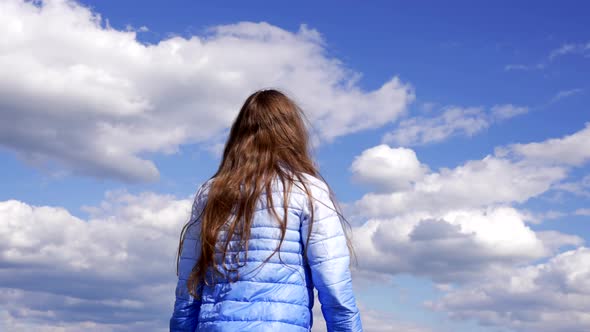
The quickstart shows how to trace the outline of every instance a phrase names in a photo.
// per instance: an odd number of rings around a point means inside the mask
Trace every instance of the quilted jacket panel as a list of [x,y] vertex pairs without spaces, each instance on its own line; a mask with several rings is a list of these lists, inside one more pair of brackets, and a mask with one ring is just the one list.
[[[287,231],[280,249],[267,263],[260,265],[279,244],[280,234],[278,223],[268,209],[264,195],[258,199],[248,244],[247,263],[239,269],[239,279],[232,283],[221,280],[210,286],[200,285],[201,299],[195,299],[188,293],[186,280],[199,256],[200,221],[198,217],[207,199],[208,187],[213,179],[206,182],[199,188],[192,206],[192,220],[196,221],[187,231],[181,252],[175,302],[170,324],[170,331],[248,331],[299,332],[310,331],[313,324],[312,308],[314,301],[313,287],[316,288],[328,331],[362,331],[360,316],[352,289],[348,250],[340,220],[329,197],[328,189],[322,180],[304,173],[305,178],[314,198],[314,219],[311,236],[307,245],[307,263],[303,260],[310,215],[307,196],[299,183],[294,184],[290,194],[287,216]],[[284,214],[282,183],[275,179],[272,192],[275,211],[282,218]],[[230,250],[244,260],[244,252],[234,246]],[[225,264],[231,265],[232,256],[228,253]],[[221,253],[216,253],[217,264],[221,264]],[[219,239],[224,241],[226,233],[221,232]]]

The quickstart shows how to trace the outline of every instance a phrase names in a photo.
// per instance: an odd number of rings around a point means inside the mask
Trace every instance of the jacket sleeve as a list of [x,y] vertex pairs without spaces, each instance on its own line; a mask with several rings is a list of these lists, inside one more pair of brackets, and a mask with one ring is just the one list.
[[304,209],[302,221],[302,237],[307,250],[307,257],[313,283],[318,292],[318,296],[328,332],[345,331],[351,331],[358,332],[363,330],[360,317],[352,287],[351,274],[349,266],[350,258],[345,236],[340,220],[333,203],[330,199],[327,187],[322,182],[322,186],[312,185],[314,215],[309,242],[306,243],[309,226],[309,208]]
[[175,292],[176,296],[172,316],[169,322],[169,331],[174,332],[189,331],[191,332],[196,330],[201,302],[189,294],[187,284],[188,277],[197,260],[200,255],[200,219],[198,218],[202,208],[201,200],[198,193],[197,193],[191,209],[190,225],[185,232],[179,260],[178,273],[178,278]]

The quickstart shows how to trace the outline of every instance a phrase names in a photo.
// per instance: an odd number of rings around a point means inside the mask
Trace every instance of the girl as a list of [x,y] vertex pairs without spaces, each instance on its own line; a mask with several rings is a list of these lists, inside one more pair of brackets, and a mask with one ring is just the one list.
[[310,331],[313,324],[314,287],[316,288],[328,331],[362,331],[360,316],[352,289],[350,268],[350,242],[332,191],[318,171],[308,152],[309,141],[301,109],[282,92],[272,89],[256,91],[247,98],[231,128],[220,165],[216,173],[201,186],[195,196],[190,220],[182,229],[178,251],[176,298],[169,331],[250,331],[297,332]]

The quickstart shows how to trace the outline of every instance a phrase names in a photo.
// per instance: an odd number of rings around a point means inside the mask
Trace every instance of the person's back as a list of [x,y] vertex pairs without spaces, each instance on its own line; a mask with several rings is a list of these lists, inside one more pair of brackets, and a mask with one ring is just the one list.
[[[170,331],[309,331],[313,323],[312,307],[314,302],[313,288],[317,289],[328,331],[362,331],[360,316],[353,294],[349,267],[350,257],[346,238],[339,215],[331,199],[329,188],[320,178],[305,172],[298,172],[303,183],[295,180],[287,189],[277,175],[270,180],[270,192],[263,191],[250,206],[251,217],[243,221],[225,222],[216,225],[210,220],[203,222],[204,216],[213,215],[213,211],[203,212],[210,198],[211,187],[216,180],[215,175],[200,187],[193,202],[191,218],[187,226],[180,249],[178,281],[173,315],[170,320]],[[187,282],[192,274],[201,278],[194,279],[195,293],[189,293]],[[238,210],[234,207],[230,215],[235,217]],[[291,168],[279,166],[283,170],[289,172]],[[206,265],[206,257],[212,257],[211,261]],[[211,242],[216,242],[213,246],[202,245]],[[219,184],[218,191],[227,188]],[[195,270],[201,270],[201,274],[196,274]],[[218,196],[215,201],[224,200]]]

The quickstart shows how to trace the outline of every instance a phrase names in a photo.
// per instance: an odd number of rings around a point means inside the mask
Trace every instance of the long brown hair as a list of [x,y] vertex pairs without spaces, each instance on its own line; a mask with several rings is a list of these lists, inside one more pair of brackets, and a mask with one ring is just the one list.
[[[207,279],[207,271],[211,268],[214,276],[223,276],[233,281],[228,275],[236,275],[237,267],[227,267],[226,262],[230,241],[237,239],[238,247],[245,252],[247,259],[248,243],[256,201],[263,192],[267,193],[266,198],[268,206],[279,223],[281,234],[279,245],[262,264],[270,259],[279,250],[285,236],[287,224],[288,195],[295,180],[302,184],[304,190],[309,197],[310,221],[313,221],[313,197],[303,178],[303,172],[321,179],[326,183],[332,201],[344,227],[348,248],[352,253],[352,248],[349,233],[350,225],[343,216],[333,192],[321,175],[310,154],[309,134],[304,122],[307,118],[299,106],[283,92],[275,89],[262,89],[251,94],[245,101],[232,125],[219,168],[213,176],[204,207],[201,212],[200,255],[187,280],[188,291],[197,298],[197,286],[202,282],[208,286],[212,280]],[[274,208],[271,191],[272,180],[278,178],[282,182],[284,190],[283,200],[284,218],[280,218]],[[178,249],[177,268],[186,229],[190,226],[190,222],[183,227]],[[222,251],[221,264],[224,271],[220,270],[215,261],[216,247]],[[227,232],[227,236],[220,249],[218,242],[220,231]],[[313,225],[310,224],[307,236],[308,242]],[[232,261],[237,258],[230,257]]]

